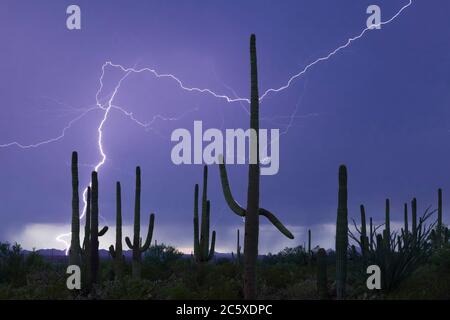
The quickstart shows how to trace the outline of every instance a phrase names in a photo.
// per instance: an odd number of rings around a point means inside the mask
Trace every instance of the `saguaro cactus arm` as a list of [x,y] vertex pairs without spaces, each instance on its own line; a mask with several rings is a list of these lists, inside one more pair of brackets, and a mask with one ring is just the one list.
[[99,237],[104,235],[108,230],[108,226],[104,226],[98,233],[98,235]]
[[147,236],[144,245],[140,248],[141,252],[144,252],[150,247],[152,239],[154,226],[154,218],[155,216],[153,212],[150,216],[150,217]]
[[258,210],[259,215],[266,217],[280,232],[290,239],[294,239],[294,237],[292,234],[282,223],[276,216],[266,209],[262,208],[259,208],[259,212]]
[[208,258],[208,260],[211,260],[213,258],[215,250],[215,243],[216,237],[216,233],[214,230],[212,233],[211,244],[211,246]]
[[[223,192],[227,203],[229,207],[233,212],[242,217],[246,216],[246,211],[233,197],[231,192],[225,164],[224,162],[223,155],[219,155],[219,165],[221,181]],[[265,217],[283,234],[290,239],[294,239],[294,236],[292,234],[282,223],[275,215],[268,210],[263,208],[259,208],[258,214]]]
[[129,237],[127,237],[129,236],[125,237],[125,241],[130,250],[133,250],[134,248],[134,247]]
[[199,205],[198,201],[199,193],[199,185],[196,183],[194,190],[194,217],[193,221],[194,225],[194,253],[195,261],[201,263],[206,262],[212,259],[214,255],[215,241],[216,234],[214,230],[212,234],[211,248],[209,242],[211,202],[207,198],[207,191],[208,169],[205,164],[203,172],[203,185],[201,205],[202,210],[201,215],[201,223],[199,220]]
[[246,212],[245,211],[241,205],[234,199],[231,192],[228,178],[225,164],[224,160],[223,155],[219,155],[219,165],[221,182],[223,191],[225,198],[226,201],[229,207],[233,212],[242,217],[244,217]]

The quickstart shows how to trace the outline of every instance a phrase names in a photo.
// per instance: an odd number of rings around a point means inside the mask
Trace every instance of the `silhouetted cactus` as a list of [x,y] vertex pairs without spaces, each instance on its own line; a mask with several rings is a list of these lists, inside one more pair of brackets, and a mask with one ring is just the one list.
[[311,246],[311,231],[312,230],[308,229],[308,254],[311,254],[312,253]]
[[78,163],[78,157],[77,152],[74,151],[72,154],[71,166],[72,184],[72,210],[71,233],[71,243],[69,251],[69,264],[81,266],[81,258],[80,235],[80,228],[79,205],[79,196]]
[[437,247],[441,247],[442,244],[444,240],[444,230],[442,220],[442,189],[439,188],[438,191],[438,216],[436,230],[436,237]]
[[247,209],[242,208],[234,199],[231,193],[225,166],[224,160],[222,155],[219,156],[220,172],[223,192],[228,205],[233,212],[240,216],[245,217],[244,261],[245,266],[244,279],[244,296],[247,300],[256,298],[256,264],[258,253],[259,221],[259,215],[263,215],[267,218],[288,238],[293,239],[293,235],[284,226],[272,213],[264,209],[259,207],[260,172],[259,143],[257,136],[259,132],[259,100],[258,87],[257,66],[256,43],[255,35],[251,35],[250,44],[251,80],[250,123],[250,130],[257,134],[256,135],[250,134],[250,159],[248,179]]
[[408,221],[408,206],[406,202],[404,205],[404,231],[405,235],[408,235],[409,230]]
[[99,222],[98,216],[99,218],[98,193],[99,195],[98,186],[98,177],[97,172],[93,171],[92,173],[91,190],[91,210],[90,245],[90,268],[91,266],[90,275],[90,282],[91,286],[94,284],[98,283],[99,261],[99,242],[98,237],[103,236],[107,232],[108,228],[107,226],[103,227],[99,232],[98,228]]
[[198,200],[199,190],[198,184],[195,185],[194,196],[194,217],[193,221],[194,225],[194,254],[196,262],[202,263],[210,261],[214,257],[215,244],[216,232],[212,231],[211,248],[209,246],[210,215],[210,202],[207,198],[207,190],[208,170],[207,166],[204,166],[203,177],[202,204],[202,218],[200,230],[200,236],[199,233]]
[[370,221],[369,226],[370,224],[370,231],[369,229],[370,233],[369,237],[370,245],[370,251],[373,251],[374,247],[374,233],[373,222],[372,217],[370,217]]
[[133,244],[127,236],[125,240],[128,247],[133,251],[132,266],[132,275],[134,279],[140,279],[141,275],[141,254],[143,253],[150,247],[152,239],[154,224],[154,214],[152,213],[150,217],[147,236],[144,245],[141,245],[140,228],[140,207],[141,185],[141,172],[140,167],[136,167],[136,179],[135,202],[134,225],[134,229]]
[[116,279],[121,279],[123,276],[123,271],[125,259],[123,255],[122,244],[122,221],[121,198],[121,186],[119,181],[116,184],[116,245],[110,245],[109,250],[110,254],[113,259],[114,271]]
[[328,299],[327,270],[327,255],[325,249],[321,248],[320,248],[317,253],[317,284],[318,294],[320,299]]
[[386,249],[389,250],[390,248],[390,240],[391,236],[390,227],[390,200],[388,199],[386,199],[385,208],[385,228],[383,234],[383,239],[384,239],[386,243],[385,244]]
[[91,253],[90,239],[91,221],[91,187],[89,186],[86,193],[86,201],[85,224],[85,231],[83,245],[83,250],[82,254],[83,262],[83,274],[82,272],[83,287],[87,290],[89,290],[90,281],[91,263],[90,255]]
[[308,254],[307,252],[308,260],[308,264],[310,264],[311,266],[312,262],[313,254],[311,248],[311,231],[312,230],[308,229]]
[[411,203],[412,213],[412,235],[414,242],[417,238],[417,201],[414,197]]
[[336,291],[338,299],[344,299],[347,275],[347,258],[348,236],[348,221],[347,198],[347,171],[345,166],[341,165],[339,169],[339,180],[338,203],[337,215],[336,232]]
[[365,209],[363,205],[360,205],[361,221],[361,234],[360,238],[361,246],[361,252],[364,262],[366,259],[369,248],[369,239],[367,235],[366,220]]

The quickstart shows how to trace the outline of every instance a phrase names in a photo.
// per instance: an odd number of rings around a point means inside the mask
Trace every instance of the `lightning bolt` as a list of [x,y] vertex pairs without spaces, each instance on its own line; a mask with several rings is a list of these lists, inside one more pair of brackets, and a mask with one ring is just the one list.
[[267,89],[259,99],[263,100],[268,94],[280,92],[290,87],[291,83],[298,78],[304,74],[312,67],[321,62],[328,60],[338,53],[342,50],[350,46],[352,42],[361,39],[368,31],[373,30],[380,26],[389,24],[390,23],[400,16],[403,11],[412,5],[413,0],[409,0],[409,2],[405,5],[392,17],[388,20],[380,22],[379,24],[375,24],[370,27],[367,27],[364,29],[357,35],[348,39],[344,44],[338,47],[332,51],[328,54],[315,60],[307,65],[299,72],[290,77],[286,84],[278,88],[273,88]]
[[[233,98],[226,95],[217,93],[208,88],[189,87],[182,82],[179,78],[172,74],[164,73],[160,73],[154,69],[146,67],[137,69],[134,67],[127,67],[107,61],[102,66],[102,71],[99,81],[100,85],[95,97],[96,101],[96,106],[85,110],[80,115],[73,119],[66,125],[58,136],[32,144],[25,144],[15,141],[4,144],[0,144],[0,148],[15,147],[23,149],[37,148],[47,144],[53,143],[62,140],[65,136],[66,132],[71,128],[74,123],[78,121],[92,111],[100,109],[104,112],[101,120],[97,129],[98,135],[97,143],[99,152],[101,156],[100,161],[95,165],[94,170],[98,172],[100,168],[104,165],[107,159],[103,146],[103,129],[112,110],[115,109],[119,111],[137,124],[144,128],[148,128],[151,124],[158,119],[163,120],[176,120],[180,118],[168,118],[158,115],[153,117],[150,122],[145,123],[135,118],[132,113],[127,111],[123,108],[113,104],[113,101],[120,89],[122,82],[132,73],[137,74],[145,72],[149,72],[157,78],[166,78],[175,81],[182,90],[189,92],[195,92],[209,95],[215,98],[223,100],[229,103],[240,102],[250,104],[250,99],[238,97]],[[294,81],[299,78],[315,65],[328,60],[344,49],[348,47],[355,41],[360,39],[369,31],[374,29],[379,26],[386,25],[397,19],[402,13],[405,10],[412,5],[413,0],[408,0],[408,3],[399,9],[396,14],[389,19],[381,22],[377,25],[373,25],[365,28],[358,34],[353,37],[347,39],[347,41],[330,52],[326,55],[318,58],[305,66],[302,70],[291,76],[285,84],[279,87],[267,89],[259,98],[260,102],[272,93],[278,93],[289,88]],[[104,86],[103,80],[105,75],[105,71],[107,67],[118,68],[125,74],[118,82],[106,103],[102,104],[99,96]],[[282,134],[286,134],[296,116],[299,102],[292,114],[287,128]],[[66,254],[69,246],[68,242],[63,239],[72,233],[58,235],[56,239],[64,244],[67,247]],[[84,217],[86,210],[86,200],[87,186],[83,193],[84,208],[80,218]]]
[[71,128],[73,124],[82,118],[90,112],[98,108],[94,107],[86,110],[78,116],[70,121],[63,129],[61,133],[58,136],[32,144],[23,144],[19,142],[15,141],[4,144],[0,144],[0,148],[4,148],[14,146],[18,147],[22,149],[38,148],[38,147],[58,141],[64,138],[67,130]]

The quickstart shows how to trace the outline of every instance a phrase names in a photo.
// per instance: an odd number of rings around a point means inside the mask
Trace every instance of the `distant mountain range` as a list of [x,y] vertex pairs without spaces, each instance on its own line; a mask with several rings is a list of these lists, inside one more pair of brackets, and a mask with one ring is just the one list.
[[[35,252],[47,259],[61,260],[66,258],[65,250],[53,249],[40,249]],[[99,249],[99,257],[102,259],[109,259],[111,258],[108,250],[103,249]],[[225,253],[215,252],[215,258],[226,258],[231,259],[233,254],[229,253]],[[124,250],[123,253],[126,259],[132,259],[132,250]],[[32,253],[32,251],[28,250],[22,250],[25,255]],[[183,258],[189,258],[192,256],[189,254],[183,254]]]
[[[66,258],[65,250],[53,249],[40,249],[35,251],[46,259],[53,260],[65,260]],[[222,258],[227,259],[232,259],[232,253],[225,253],[215,252],[215,258],[222,259]],[[103,249],[99,249],[99,257],[106,260],[111,258],[108,250]],[[132,250],[124,250],[123,254],[127,260],[132,258]],[[26,255],[30,254],[32,251],[27,250],[23,250],[23,253]],[[191,254],[183,254],[183,258],[191,258]],[[326,254],[334,253],[334,250],[328,249]],[[266,255],[259,255],[260,259]],[[315,248],[311,251],[316,252]]]

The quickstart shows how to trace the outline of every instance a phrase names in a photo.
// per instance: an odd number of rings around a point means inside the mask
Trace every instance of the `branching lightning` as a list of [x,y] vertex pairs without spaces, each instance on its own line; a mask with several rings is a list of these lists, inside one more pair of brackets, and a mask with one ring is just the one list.
[[409,0],[408,4],[405,5],[392,17],[389,20],[383,21],[378,24],[373,25],[364,29],[357,35],[348,39],[345,44],[338,47],[332,51],[328,54],[315,60],[309,64],[305,66],[302,70],[294,75],[288,80],[286,84],[278,88],[273,88],[267,89],[259,99],[262,100],[269,94],[273,92],[276,93],[284,90],[288,88],[294,80],[306,73],[310,68],[319,63],[328,60],[342,50],[346,48],[351,45],[351,43],[363,37],[367,32],[376,28],[376,27],[388,24],[395,20],[405,9],[412,5],[413,0]]
[[[102,110],[104,113],[97,129],[98,136],[97,141],[98,148],[101,158],[99,162],[95,165],[94,170],[98,172],[108,159],[103,147],[103,130],[104,126],[107,121],[112,110],[117,110],[134,122],[138,125],[146,129],[156,120],[178,120],[184,116],[174,118],[170,118],[159,115],[155,115],[150,122],[143,122],[134,117],[133,113],[128,111],[124,108],[113,104],[115,98],[120,89],[123,81],[131,74],[137,74],[145,72],[149,72],[157,78],[166,78],[175,81],[182,90],[189,92],[194,92],[207,94],[215,98],[224,100],[228,103],[232,103],[237,102],[250,104],[250,98],[242,98],[237,96],[233,98],[226,95],[217,93],[208,88],[188,87],[179,78],[172,74],[166,73],[160,73],[154,69],[148,67],[144,68],[127,67],[107,61],[102,66],[102,70],[99,82],[99,87],[95,97],[96,101],[96,106],[85,110],[66,125],[58,136],[32,144],[25,144],[15,141],[3,144],[0,144],[0,148],[13,147],[24,149],[36,148],[62,140],[65,136],[66,132],[71,128],[73,124],[81,119],[93,110]],[[336,48],[326,55],[315,60],[307,65],[297,73],[290,77],[285,85],[275,88],[269,88],[259,97],[260,102],[271,93],[278,93],[289,88],[292,83],[303,75],[315,65],[328,60],[341,51],[349,46],[355,41],[360,39],[369,31],[377,25],[371,27],[367,27],[354,37],[348,38],[346,42]],[[105,71],[107,67],[115,68],[121,70],[124,74],[117,83],[105,104],[101,104],[100,93],[103,91]],[[412,5],[413,0],[408,0],[408,3],[399,9],[396,14],[388,20],[380,22],[379,26],[389,24],[399,17],[403,11]],[[286,134],[292,124],[298,110],[298,102],[295,109],[289,119],[289,125],[282,134]],[[69,243],[63,239],[72,233],[58,235],[56,239],[64,244],[68,250]],[[87,186],[83,193],[84,208],[80,218],[84,217],[86,210],[86,200]],[[243,107],[247,112],[247,108]]]

